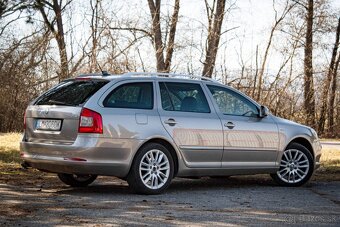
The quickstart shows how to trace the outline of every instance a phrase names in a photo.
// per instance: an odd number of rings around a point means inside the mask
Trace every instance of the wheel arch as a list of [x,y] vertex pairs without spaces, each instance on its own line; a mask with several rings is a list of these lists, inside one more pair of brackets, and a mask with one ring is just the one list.
[[[134,160],[138,152],[146,145],[150,143],[157,143],[162,145],[168,149],[171,155],[174,162],[174,178],[177,174],[179,169],[179,157],[180,157],[175,148],[175,145],[163,138],[159,137],[154,137],[156,138],[151,138],[145,141],[140,145],[132,160]],[[131,170],[131,165],[130,168]]]
[[310,151],[314,161],[315,157],[315,155],[313,147],[310,141],[307,139],[301,136],[299,136],[294,138],[287,144],[287,146],[285,148],[286,151],[287,147],[293,143],[297,143],[305,147]]

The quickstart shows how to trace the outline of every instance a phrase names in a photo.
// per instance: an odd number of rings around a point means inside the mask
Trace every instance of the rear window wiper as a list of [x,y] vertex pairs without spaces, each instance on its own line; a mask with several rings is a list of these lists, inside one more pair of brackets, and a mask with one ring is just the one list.
[[77,106],[75,104],[69,103],[64,102],[56,100],[48,100],[47,103],[50,104],[56,104],[70,106]]

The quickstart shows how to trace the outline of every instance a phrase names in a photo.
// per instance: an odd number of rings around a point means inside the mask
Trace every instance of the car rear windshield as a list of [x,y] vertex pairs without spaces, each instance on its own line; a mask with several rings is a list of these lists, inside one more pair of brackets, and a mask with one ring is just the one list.
[[54,87],[39,97],[35,103],[35,105],[59,105],[76,106],[80,105],[84,103],[95,93],[109,81],[105,80],[79,80],[70,80],[64,81],[55,87]]

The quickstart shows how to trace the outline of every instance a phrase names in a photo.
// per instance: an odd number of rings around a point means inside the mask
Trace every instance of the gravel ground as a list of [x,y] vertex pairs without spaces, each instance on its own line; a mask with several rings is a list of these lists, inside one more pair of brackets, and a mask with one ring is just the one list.
[[86,188],[73,188],[65,186],[52,174],[41,174],[37,173],[36,177],[17,180],[9,179],[0,181],[0,226],[104,226],[127,225],[176,225],[199,226],[254,226],[295,224],[301,226],[340,226],[340,182],[321,182],[313,181],[305,186],[298,188],[288,188],[276,186],[267,176],[247,176],[216,179],[204,178],[192,180],[176,178],[164,195],[146,196],[132,194],[125,182],[116,178],[102,177]]

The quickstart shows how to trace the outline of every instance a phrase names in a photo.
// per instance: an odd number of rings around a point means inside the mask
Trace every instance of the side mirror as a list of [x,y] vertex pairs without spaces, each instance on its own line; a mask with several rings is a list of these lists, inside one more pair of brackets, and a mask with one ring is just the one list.
[[265,106],[261,105],[259,113],[259,117],[262,118],[266,117],[269,113],[269,109]]

